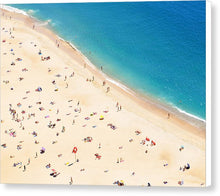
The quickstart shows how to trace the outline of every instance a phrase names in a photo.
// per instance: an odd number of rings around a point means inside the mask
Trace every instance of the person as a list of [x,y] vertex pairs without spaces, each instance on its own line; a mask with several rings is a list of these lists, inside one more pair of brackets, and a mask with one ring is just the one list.
[[73,184],[73,180],[71,176],[69,184],[72,185]]
[[40,151],[41,154],[45,153],[45,148],[42,147],[42,149]]
[[183,179],[182,181],[178,181],[179,186],[180,185],[183,185],[184,183]]
[[60,173],[56,173],[52,176],[54,177],[57,177]]
[[73,118],[72,125],[76,124],[75,123],[75,120]]
[[168,113],[168,120],[170,117],[170,113]]
[[190,169],[190,166],[188,162],[187,165],[186,164],[185,169],[188,169],[186,170]]
[[74,72],[69,76],[72,77],[74,76]]
[[35,25],[33,25],[33,29],[35,29]]
[[101,71],[103,71],[103,67],[101,65]]

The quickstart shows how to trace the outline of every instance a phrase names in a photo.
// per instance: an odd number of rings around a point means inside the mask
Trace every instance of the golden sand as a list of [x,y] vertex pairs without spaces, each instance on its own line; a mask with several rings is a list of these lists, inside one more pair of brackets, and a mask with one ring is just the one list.
[[[114,182],[123,180],[124,185],[149,186],[181,186],[205,186],[205,128],[198,128],[172,114],[169,119],[166,111],[127,92],[105,79],[105,75],[92,66],[80,52],[72,47],[66,42],[61,40],[50,30],[42,26],[32,19],[21,14],[1,10],[1,155],[1,183],[22,183],[55,184],[113,185]],[[74,147],[78,147],[75,155],[72,151]],[[45,152],[40,154],[41,147],[45,148]],[[190,163],[190,170],[183,167]]]

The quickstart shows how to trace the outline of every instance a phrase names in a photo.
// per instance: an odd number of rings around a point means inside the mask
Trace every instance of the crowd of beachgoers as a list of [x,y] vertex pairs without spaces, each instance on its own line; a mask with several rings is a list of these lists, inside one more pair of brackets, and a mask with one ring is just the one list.
[[[115,91],[106,80],[99,79],[84,66],[79,65],[64,55],[62,42],[56,38],[54,42],[38,32],[36,24],[24,25],[22,21],[10,15],[10,12],[6,11],[2,13],[1,32],[1,169],[2,181],[8,183],[37,183],[72,184],[97,184],[125,186],[123,185],[164,186],[201,186],[205,185],[204,173],[205,163],[205,154],[203,149],[184,140],[180,137],[166,131],[167,129],[178,130],[178,126],[170,124],[173,114],[167,113],[161,122],[155,125],[154,121],[158,121],[155,116],[147,113],[145,118],[132,112],[137,110],[130,99],[117,98]],[[104,67],[100,68],[101,73]]]

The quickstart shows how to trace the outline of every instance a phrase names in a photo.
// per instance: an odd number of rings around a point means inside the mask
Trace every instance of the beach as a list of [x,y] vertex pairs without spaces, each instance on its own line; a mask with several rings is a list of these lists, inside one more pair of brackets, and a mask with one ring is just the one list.
[[1,183],[52,184],[133,186],[192,186],[196,187],[205,186],[205,123],[192,123],[192,119],[187,120],[165,110],[152,100],[147,101],[140,96],[135,94],[128,89],[124,89],[112,82],[109,77],[102,73],[102,68],[98,69],[90,63],[86,57],[72,45],[64,41],[49,29],[43,26],[39,22],[28,16],[1,9]]

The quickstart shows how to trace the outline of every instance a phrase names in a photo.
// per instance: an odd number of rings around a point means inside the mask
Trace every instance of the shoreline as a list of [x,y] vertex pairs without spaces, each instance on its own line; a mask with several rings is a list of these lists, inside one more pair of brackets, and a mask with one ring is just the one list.
[[[107,81],[114,87],[126,94],[130,96],[134,96],[136,101],[144,107],[148,109],[152,106],[155,109],[162,110],[162,113],[170,113],[175,119],[181,123],[182,121],[200,130],[205,132],[206,128],[206,121],[203,119],[187,112],[186,112],[175,106],[172,106],[167,103],[163,103],[152,96],[141,93],[136,91],[130,87],[128,87],[115,78],[114,78],[99,70],[78,48],[72,43],[62,38],[58,35],[54,31],[49,24],[50,23],[45,24],[46,21],[41,21],[22,10],[13,7],[2,5],[2,9],[6,11],[14,13],[23,15],[23,16],[28,18],[28,22],[34,23],[37,26],[35,28],[35,30],[45,35],[54,42],[58,39],[62,44],[63,42],[64,47],[59,47],[65,51],[70,49],[67,53],[71,58],[72,52],[76,52],[82,58],[81,60],[87,65],[90,71],[102,79]],[[45,25],[37,25],[36,23],[40,24]],[[73,50],[71,53],[71,48]]]

